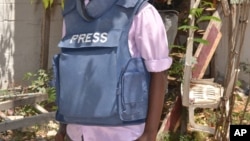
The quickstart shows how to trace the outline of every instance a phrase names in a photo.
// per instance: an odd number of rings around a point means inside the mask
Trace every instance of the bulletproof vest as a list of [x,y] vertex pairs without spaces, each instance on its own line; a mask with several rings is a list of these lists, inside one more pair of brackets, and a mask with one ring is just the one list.
[[61,50],[60,54],[54,56],[53,63],[54,74],[56,83],[56,92],[58,109],[56,115],[56,120],[65,123],[72,123],[88,125],[114,125],[135,124],[144,122],[147,114],[149,78],[150,79],[149,73],[146,69],[142,58],[131,58],[128,46],[128,34],[134,17],[137,13],[141,6],[146,1],[142,0],[92,0],[85,6],[81,0],[66,0],[63,15],[66,27],[66,34],[61,40],[58,45]]

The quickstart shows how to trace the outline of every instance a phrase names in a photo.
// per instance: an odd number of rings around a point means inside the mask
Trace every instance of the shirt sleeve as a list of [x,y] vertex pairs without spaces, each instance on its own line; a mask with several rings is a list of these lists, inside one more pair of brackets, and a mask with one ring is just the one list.
[[164,24],[160,15],[156,9],[150,4],[146,4],[135,17],[132,24],[129,34],[129,46],[134,46],[134,48],[130,48],[131,55],[134,57],[141,57],[145,60],[145,64],[148,71],[151,72],[158,72],[166,70],[170,67],[172,63],[172,59],[169,55],[169,51],[166,30]]

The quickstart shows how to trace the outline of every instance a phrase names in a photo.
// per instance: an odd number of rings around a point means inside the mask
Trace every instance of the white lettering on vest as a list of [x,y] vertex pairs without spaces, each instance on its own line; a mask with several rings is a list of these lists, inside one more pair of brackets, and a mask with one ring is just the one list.
[[77,34],[72,36],[70,42],[70,44],[77,42],[78,43],[96,43],[100,42],[103,43],[107,42],[108,38],[108,33],[104,32],[103,33],[95,32],[96,33],[91,33]]
[[108,34],[107,33],[103,33],[102,35],[101,33],[101,37],[100,42],[104,43],[108,41],[107,40]]
[[71,37],[70,44],[74,42],[73,41],[77,40],[79,36],[80,35],[74,35]]
[[78,39],[77,43],[84,42],[86,35],[87,34],[80,34],[78,38]]
[[95,34],[94,32],[93,38],[93,42],[96,43],[100,40],[99,39],[100,33],[96,32]]
[[87,34],[85,42],[88,43],[92,42],[91,41],[91,39],[93,35],[93,33],[88,33],[90,34]]

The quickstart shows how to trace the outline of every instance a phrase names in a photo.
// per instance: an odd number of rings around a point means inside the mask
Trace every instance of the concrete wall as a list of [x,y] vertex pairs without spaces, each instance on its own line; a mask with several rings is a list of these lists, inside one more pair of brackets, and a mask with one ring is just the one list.
[[[228,52],[229,46],[228,42],[229,34],[228,29],[230,28],[228,27],[230,22],[228,18],[225,18],[221,17],[223,18],[221,31],[223,35],[215,54],[215,65],[216,77],[220,77],[223,78],[225,73],[227,70]],[[248,22],[247,27],[245,33],[245,37],[244,39],[243,46],[242,50],[240,54],[240,62],[245,62],[243,63],[249,64],[248,68],[250,71],[250,39],[249,41],[250,33],[250,26]],[[250,79],[250,74],[243,71],[243,69],[241,69],[239,75],[239,79],[242,83],[243,88],[244,87],[246,87],[249,85]],[[250,19],[250,16],[247,18]],[[239,34],[238,35],[239,37]],[[239,48],[239,45],[238,46]]]
[[[19,85],[23,83],[23,76],[28,72],[36,72],[39,68],[40,59],[41,37],[41,27],[43,7],[42,8],[41,0],[32,0],[35,2],[31,4],[31,0],[0,0],[0,88],[7,88],[8,86]],[[52,55],[58,52],[57,44],[60,39],[61,35],[62,20],[61,15],[61,10],[60,3],[56,2],[53,8],[52,14],[51,25],[50,49],[49,60],[51,60]],[[51,61],[49,61],[49,65],[51,65]]]

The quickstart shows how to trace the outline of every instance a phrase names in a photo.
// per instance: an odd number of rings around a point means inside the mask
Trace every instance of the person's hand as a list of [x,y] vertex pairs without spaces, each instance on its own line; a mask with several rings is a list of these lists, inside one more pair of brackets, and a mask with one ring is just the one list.
[[141,137],[140,137],[136,140],[134,141],[156,141],[156,135],[158,134],[148,133],[143,133]]
[[58,132],[55,136],[55,141],[64,141],[65,134],[59,133]]
[[66,134],[66,124],[64,124],[60,123],[58,132],[57,133],[55,136],[55,141],[64,141]]

